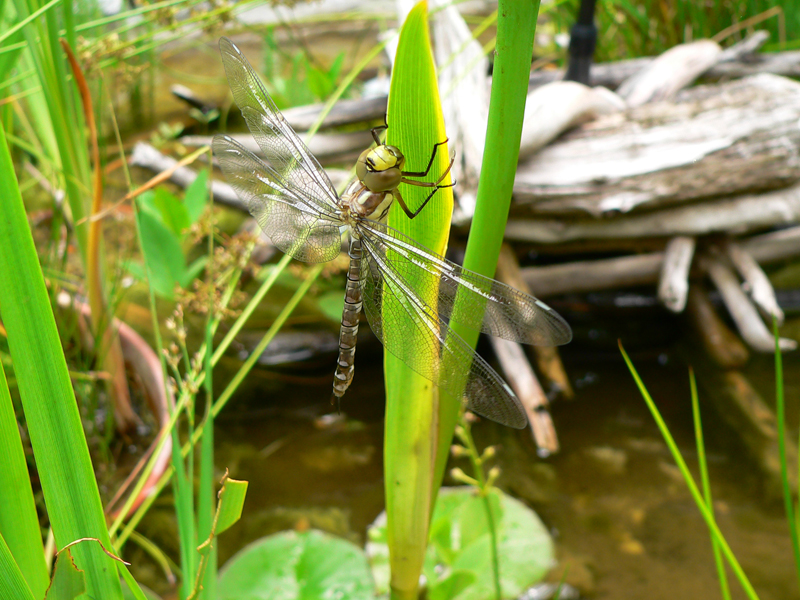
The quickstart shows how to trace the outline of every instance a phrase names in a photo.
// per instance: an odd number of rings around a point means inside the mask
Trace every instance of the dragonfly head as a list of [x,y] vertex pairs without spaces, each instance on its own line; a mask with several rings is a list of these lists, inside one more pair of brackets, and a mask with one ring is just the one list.
[[405,158],[401,151],[397,147],[386,145],[382,145],[366,150],[360,155],[356,165],[356,175],[366,188],[373,192],[389,192],[395,190],[401,181]]

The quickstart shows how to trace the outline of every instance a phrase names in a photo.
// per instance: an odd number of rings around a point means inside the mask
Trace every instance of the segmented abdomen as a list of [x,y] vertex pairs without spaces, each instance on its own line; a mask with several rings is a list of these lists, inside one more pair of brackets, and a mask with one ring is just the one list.
[[361,240],[351,237],[349,250],[350,264],[347,279],[339,345],[339,356],[334,377],[333,394],[338,400],[342,397],[352,381],[354,372],[354,361],[356,341],[359,323],[359,317],[362,307],[362,298],[360,284],[360,272],[362,256]]

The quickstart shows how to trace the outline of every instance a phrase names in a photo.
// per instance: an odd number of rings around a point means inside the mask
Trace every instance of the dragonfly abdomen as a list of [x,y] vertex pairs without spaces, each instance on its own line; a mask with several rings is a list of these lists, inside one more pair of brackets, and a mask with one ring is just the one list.
[[354,358],[360,313],[362,309],[362,293],[360,285],[360,273],[362,257],[361,240],[351,236],[349,252],[350,262],[346,285],[344,305],[340,332],[339,355],[334,379],[333,392],[334,397],[338,398],[342,397],[352,381],[354,372]]

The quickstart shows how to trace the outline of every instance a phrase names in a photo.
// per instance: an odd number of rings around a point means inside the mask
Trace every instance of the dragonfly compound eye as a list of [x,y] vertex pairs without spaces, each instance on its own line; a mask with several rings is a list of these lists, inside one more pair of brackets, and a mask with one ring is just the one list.
[[360,181],[372,192],[387,192],[396,189],[402,178],[402,167],[404,163],[404,157],[400,150],[392,146],[381,145],[363,152],[357,162],[356,172]]

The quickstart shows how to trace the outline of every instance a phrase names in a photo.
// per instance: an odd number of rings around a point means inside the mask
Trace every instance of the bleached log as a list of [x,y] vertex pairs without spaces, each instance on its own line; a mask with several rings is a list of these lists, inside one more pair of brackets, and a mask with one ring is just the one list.
[[[534,219],[516,219],[509,221],[506,230],[506,239],[550,244],[574,240],[686,236],[697,236],[721,232],[740,234],[784,224],[789,225],[800,222],[800,183],[791,187],[762,194],[750,194],[722,200],[711,201],[638,214],[620,216],[616,218],[573,220],[544,218]],[[737,174],[731,173],[732,179]]]
[[[707,274],[718,290],[729,313],[746,343],[752,348],[760,352],[774,352],[775,348],[774,338],[763,322],[757,310],[743,290],[731,267],[717,256],[704,256],[699,259],[700,266]],[[786,338],[780,338],[779,343],[781,350],[794,350],[797,346],[797,342]]]
[[[347,133],[318,133],[310,138],[301,132],[300,136],[311,152],[322,164],[354,162],[361,152],[373,143],[373,138],[368,130]],[[262,152],[252,135],[248,133],[240,134],[227,134],[256,155],[262,156]],[[198,147],[211,144],[212,136],[184,136],[179,140],[183,144],[190,147]]]
[[[644,254],[589,261],[582,261],[542,267],[525,267],[521,269],[522,277],[538,297],[547,297],[565,293],[594,291],[641,285],[653,285],[658,279],[664,259],[664,251]],[[741,248],[761,264],[767,264],[800,255],[800,226],[760,235],[740,241]]]
[[698,333],[702,345],[707,354],[719,366],[725,369],[737,369],[743,367],[749,359],[749,352],[739,338],[724,322],[717,313],[702,286],[694,282],[689,289],[686,310],[690,322]]
[[778,76],[763,74],[717,85],[699,86],[682,91],[673,102],[652,103],[621,113],[603,117],[573,130],[520,165],[515,184],[514,214],[603,215],[640,209],[653,209],[713,197],[785,187],[800,179],[800,83]]
[[[790,77],[800,77],[800,51],[788,51],[784,52],[759,54],[727,62],[719,62],[710,68],[703,74],[704,78],[714,80],[739,78],[762,73],[770,73]],[[624,81],[654,61],[656,57],[647,57],[592,65],[591,75],[593,84],[615,89]],[[530,87],[537,87],[555,81],[563,80],[565,72],[562,68],[544,71],[537,71],[531,74],[529,83]]]
[[700,40],[675,46],[659,56],[644,68],[623,82],[616,91],[631,107],[640,106],[648,102],[670,100],[682,89],[694,81],[718,61],[722,49],[719,44],[711,40]]
[[543,456],[548,456],[560,450],[555,428],[548,410],[548,400],[524,352],[519,343],[490,336],[491,344],[502,367],[503,373],[508,382],[521,401],[525,409],[539,453]]
[[[532,349],[536,357],[536,364],[546,383],[549,390],[556,392],[567,398],[574,398],[574,393],[560,357],[557,347],[533,346]],[[503,244],[498,261],[496,276],[498,280],[526,293],[538,295],[538,291],[529,287],[523,276],[518,262],[511,249],[507,244]]]
[[767,314],[776,318],[778,324],[782,324],[784,320],[784,314],[778,304],[773,287],[767,276],[753,257],[736,242],[730,241],[724,247],[727,256],[746,284],[755,303],[759,307]]
[[529,94],[526,102],[520,148],[520,159],[530,156],[545,146],[565,131],[579,124],[593,120],[599,116],[620,112],[626,108],[625,101],[615,93],[603,87],[591,87],[572,81],[558,81],[538,88]]
[[689,274],[696,244],[695,239],[691,237],[679,236],[669,241],[665,250],[664,259],[662,264],[658,289],[658,299],[671,311],[677,313],[682,312],[686,305],[689,287]]

